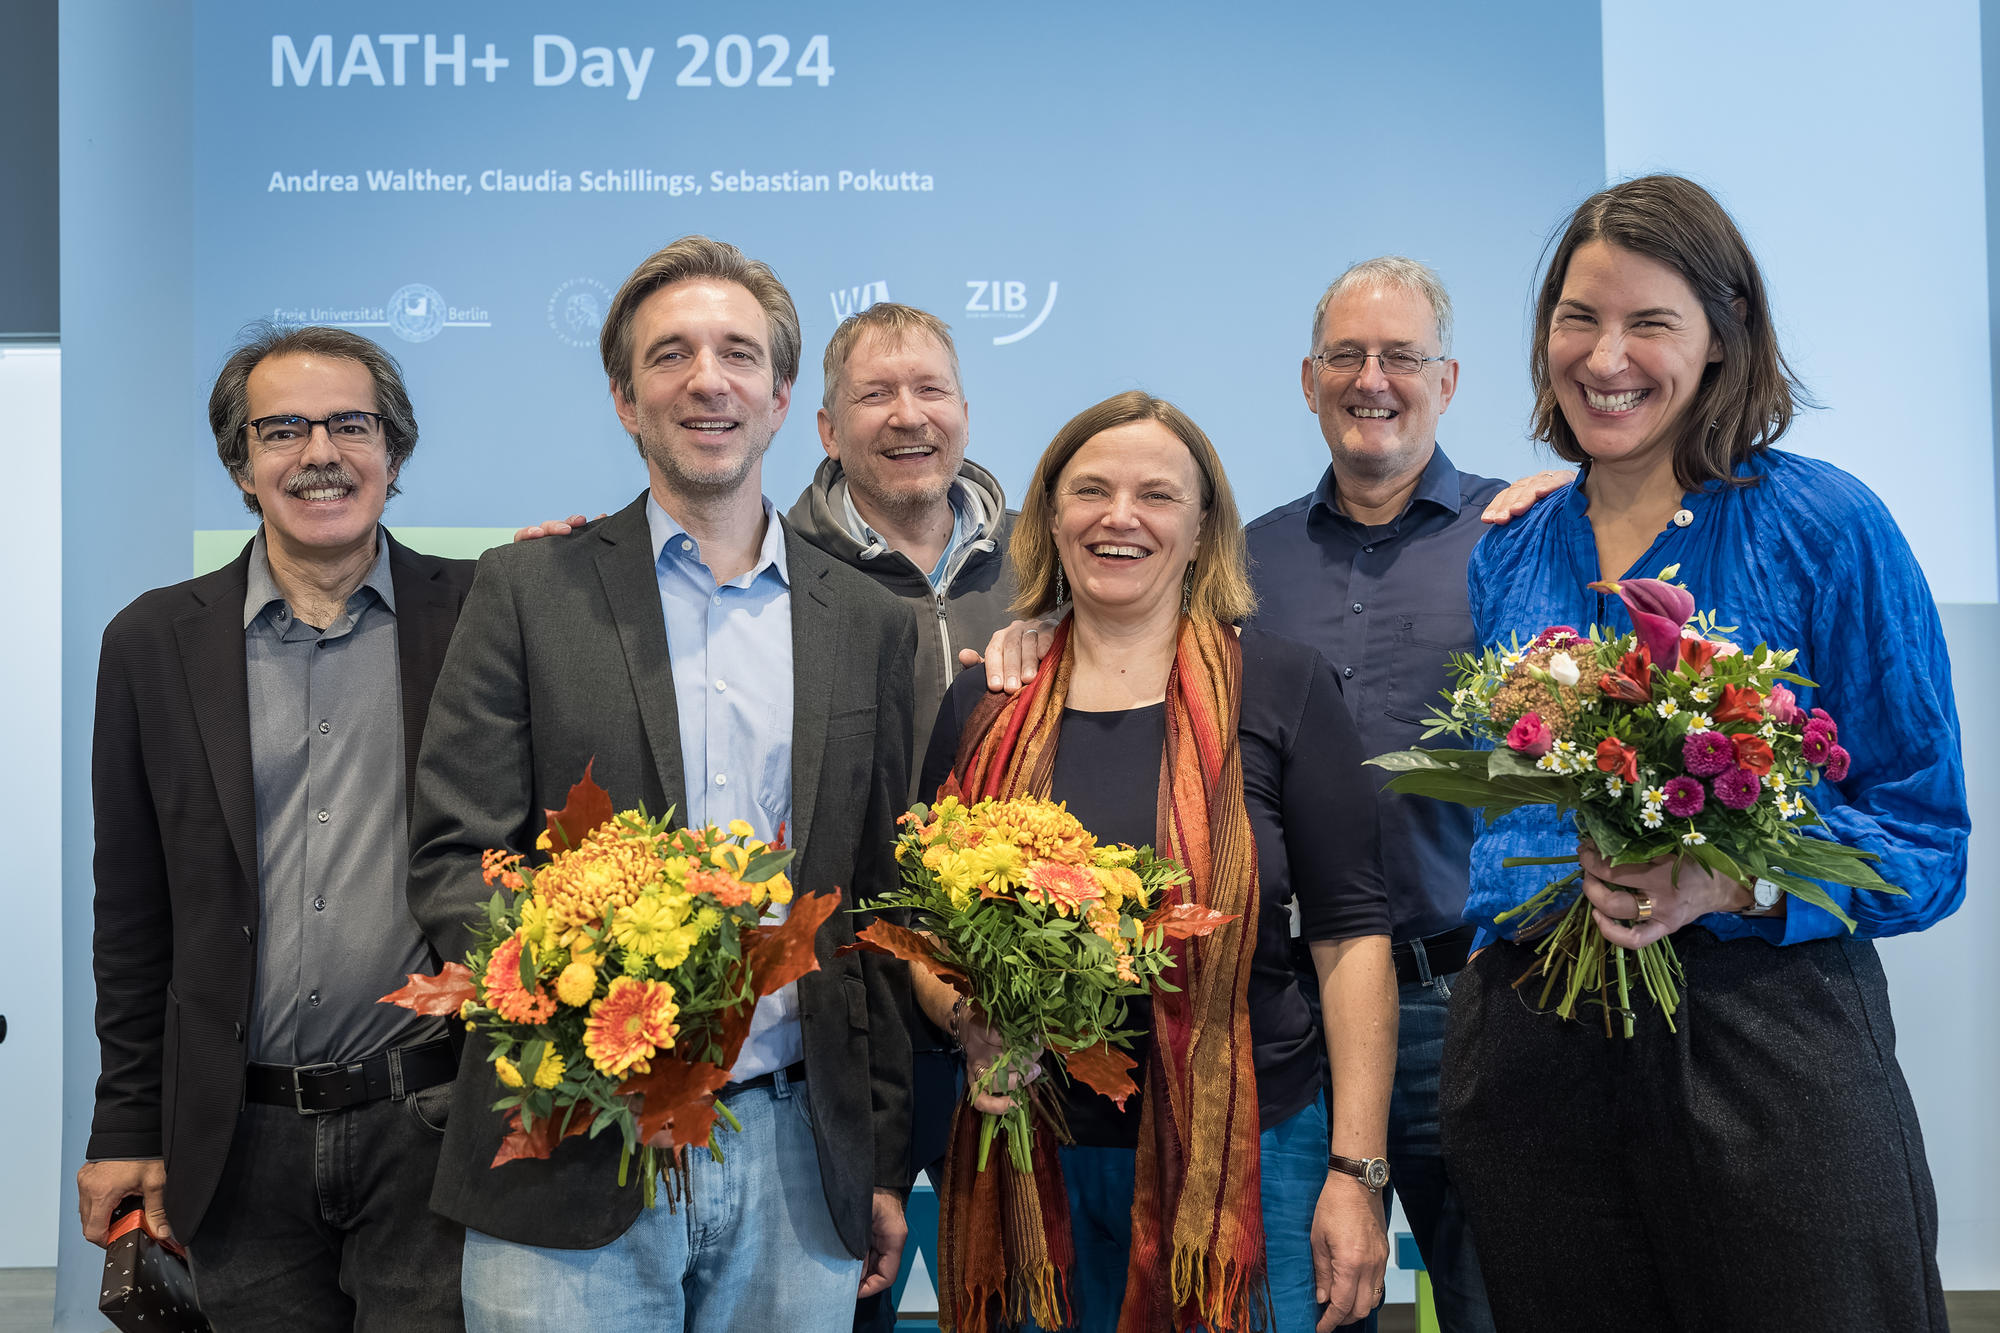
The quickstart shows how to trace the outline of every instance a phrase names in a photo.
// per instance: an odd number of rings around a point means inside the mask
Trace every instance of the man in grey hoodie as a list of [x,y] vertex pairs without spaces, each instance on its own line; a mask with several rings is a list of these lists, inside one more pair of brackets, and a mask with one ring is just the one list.
[[[904,305],[882,302],[846,319],[833,333],[824,355],[824,399],[816,421],[827,457],[786,517],[800,536],[873,578],[916,609],[919,633],[916,667],[914,782],[945,690],[960,669],[959,650],[979,650],[1009,619],[1016,584],[1006,548],[1015,519],[993,474],[965,459],[970,420],[950,328],[932,314]],[[912,790],[913,801],[932,796]]]

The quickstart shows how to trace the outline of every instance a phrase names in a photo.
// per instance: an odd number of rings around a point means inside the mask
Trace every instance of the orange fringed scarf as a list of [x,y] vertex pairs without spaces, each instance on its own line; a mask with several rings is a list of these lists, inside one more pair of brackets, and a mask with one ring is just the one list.
[[[1245,994],[1256,940],[1256,858],[1237,741],[1241,696],[1241,649],[1229,625],[1183,618],[1166,691],[1166,740],[1160,777],[1157,848],[1187,867],[1189,900],[1238,918],[1209,937],[1168,944],[1179,957],[1168,978],[1182,989],[1154,996],[1153,1054],[1146,1063],[1132,1220],[1133,1236],[1119,1333],[1170,1333],[1199,1326],[1234,1333],[1269,1323],[1259,1166],[1259,1114]],[[954,1120],[949,1176],[942,1204],[942,1314],[957,1333],[984,1333],[1029,1317],[1050,1330],[1070,1323],[1067,1284],[1074,1258],[1065,1190],[1053,1136],[1038,1118],[1032,1177],[1022,1180],[1001,1157],[984,1173],[975,1170],[979,1116],[962,1108]],[[1066,620],[1036,681],[1012,699],[991,695],[975,709],[962,734],[950,790],[966,800],[1050,795],[1056,742],[1074,663]]]

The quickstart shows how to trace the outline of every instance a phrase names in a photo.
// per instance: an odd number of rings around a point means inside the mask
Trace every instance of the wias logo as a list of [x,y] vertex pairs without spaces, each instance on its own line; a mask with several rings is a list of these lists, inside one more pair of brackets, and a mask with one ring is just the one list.
[[875,304],[886,302],[890,299],[886,280],[878,280],[861,285],[832,291],[829,295],[836,319],[843,320]]

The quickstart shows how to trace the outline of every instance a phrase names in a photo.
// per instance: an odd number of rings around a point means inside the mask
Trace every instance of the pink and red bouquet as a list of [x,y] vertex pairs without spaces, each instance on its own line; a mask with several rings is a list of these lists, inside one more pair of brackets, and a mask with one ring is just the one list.
[[[1797,651],[1762,645],[1745,652],[1671,579],[1675,566],[1660,577],[1590,585],[1621,597],[1636,627],[1633,633],[1551,626],[1529,642],[1451,658],[1456,681],[1424,735],[1490,743],[1492,748],[1400,751],[1369,761],[1394,773],[1390,789],[1482,808],[1489,822],[1523,805],[1552,804],[1573,815],[1578,832],[1613,867],[1676,857],[1750,886],[1761,879],[1830,913],[1853,929],[1855,925],[1815,880],[1901,895],[1873,870],[1873,854],[1802,833],[1821,822],[1807,794],[1822,778],[1843,781],[1853,763],[1834,719],[1821,709],[1802,710],[1792,687],[1813,684],[1790,670]],[[1601,1004],[1608,1036],[1614,1014],[1633,1035],[1628,952],[1671,1028],[1683,978],[1669,938],[1631,951],[1606,942],[1576,885],[1580,868],[1498,918],[1518,922],[1517,939],[1536,944],[1543,1002],[1568,1019],[1581,1001]],[[1507,866],[1574,862],[1572,857],[1508,858]]]

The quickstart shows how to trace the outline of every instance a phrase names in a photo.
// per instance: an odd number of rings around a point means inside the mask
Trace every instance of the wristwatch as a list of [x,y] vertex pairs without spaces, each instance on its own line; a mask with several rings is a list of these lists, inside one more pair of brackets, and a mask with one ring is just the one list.
[[1743,911],[1740,915],[1757,915],[1767,913],[1777,906],[1783,894],[1781,886],[1769,879],[1759,876],[1750,887],[1753,896],[1754,906]]
[[1386,1159],[1379,1157],[1356,1159],[1330,1153],[1328,1158],[1329,1170],[1341,1172],[1358,1178],[1372,1193],[1377,1194],[1389,1183],[1390,1169]]

